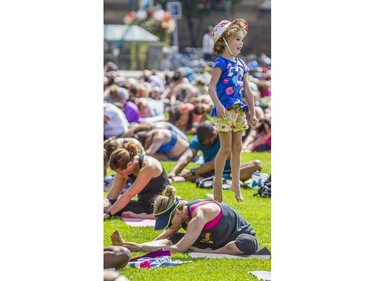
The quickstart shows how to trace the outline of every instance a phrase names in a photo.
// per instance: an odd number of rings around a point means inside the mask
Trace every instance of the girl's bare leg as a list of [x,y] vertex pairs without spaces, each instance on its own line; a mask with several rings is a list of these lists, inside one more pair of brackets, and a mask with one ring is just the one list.
[[235,192],[235,197],[238,203],[239,202],[243,201],[243,198],[240,187],[240,171],[241,161],[240,156],[241,158],[242,142],[242,131],[238,131],[240,132],[232,132],[232,143],[231,160],[230,158],[231,163],[232,183],[230,189]]
[[222,194],[222,175],[224,170],[226,159],[227,161],[228,156],[231,152],[231,148],[232,138],[231,132],[219,132],[220,144],[220,148],[218,153],[216,156],[214,165],[215,169],[215,178],[213,184],[214,199],[218,202],[222,202],[223,201]]

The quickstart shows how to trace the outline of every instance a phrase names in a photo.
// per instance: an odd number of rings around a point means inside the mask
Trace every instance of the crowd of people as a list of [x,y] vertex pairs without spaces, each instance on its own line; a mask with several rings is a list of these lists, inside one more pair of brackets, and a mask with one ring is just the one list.
[[[141,244],[124,241],[117,230],[111,235],[113,245],[125,247],[132,251],[152,251],[164,248],[177,252],[184,252],[188,250],[233,254],[253,254],[260,248],[253,228],[236,210],[222,202],[222,178],[231,179],[231,188],[238,202],[244,201],[239,182],[249,180],[254,172],[262,171],[262,163],[257,159],[244,164],[240,162],[240,152],[271,151],[271,59],[263,53],[239,57],[247,31],[247,21],[238,19],[233,21],[223,21],[209,30],[213,40],[213,54],[205,53],[205,57],[215,60],[212,69],[192,70],[182,66],[174,72],[163,73],[153,70],[144,70],[139,78],[126,78],[114,63],[108,62],[104,67],[104,188],[108,193],[104,200],[103,219],[115,216],[156,219],[155,230],[164,230],[155,240]],[[200,200],[186,201],[178,197],[173,182],[194,181],[213,176],[214,200]],[[177,161],[168,175],[161,161]],[[186,166],[193,161],[201,164],[198,168],[187,170]],[[176,232],[181,228],[187,230],[185,235]],[[107,177],[109,168],[115,173]],[[211,237],[207,237],[208,229]]]
[[[126,78],[122,72],[112,63],[106,63],[104,70],[104,140],[113,137],[120,137],[129,136],[128,131],[142,124],[153,126],[158,122],[163,124],[169,123],[176,127],[172,130],[179,130],[180,137],[196,133],[197,126],[207,120],[213,123],[213,118],[210,114],[215,104],[208,93],[210,73],[204,69],[196,71],[194,80],[190,82],[185,76],[183,68],[163,74],[156,71],[145,70],[140,78]],[[248,129],[242,137],[244,151],[270,151],[271,147],[271,85],[271,66],[253,55],[249,55],[243,59],[249,68],[248,75],[249,85],[254,95],[255,105],[255,111],[259,124]],[[260,137],[264,140],[256,142]],[[149,77],[158,77],[153,80]]]

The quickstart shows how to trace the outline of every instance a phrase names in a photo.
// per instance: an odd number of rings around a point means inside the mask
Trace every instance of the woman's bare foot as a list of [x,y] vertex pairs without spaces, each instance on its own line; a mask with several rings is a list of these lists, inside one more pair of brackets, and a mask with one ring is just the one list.
[[125,241],[121,236],[121,235],[118,230],[117,228],[111,235],[111,237],[112,245],[117,246],[122,246],[125,242]]
[[237,202],[241,202],[243,201],[243,197],[241,191],[241,189],[239,185],[237,186],[235,186],[232,182],[232,186],[231,184],[230,189],[235,193],[235,197],[237,201]]
[[214,200],[218,202],[222,202],[223,201],[222,194],[222,187],[220,185],[216,185],[216,183],[214,180],[212,184],[213,186],[213,188]]

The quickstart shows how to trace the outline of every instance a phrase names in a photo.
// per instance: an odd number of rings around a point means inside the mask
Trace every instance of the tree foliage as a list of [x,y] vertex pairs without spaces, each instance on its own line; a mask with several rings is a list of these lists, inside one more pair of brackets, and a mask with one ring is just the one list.
[[[204,18],[208,16],[212,13],[219,12],[228,12],[229,9],[235,5],[242,2],[242,0],[185,0],[183,1],[178,1],[181,3],[182,13],[183,17],[187,24],[189,32],[190,42],[190,46],[196,47],[196,43],[199,38],[196,37],[201,34],[202,29],[205,29],[206,27],[202,25]],[[165,0],[163,1],[158,1],[158,3],[162,5],[165,9],[167,2],[174,2]]]

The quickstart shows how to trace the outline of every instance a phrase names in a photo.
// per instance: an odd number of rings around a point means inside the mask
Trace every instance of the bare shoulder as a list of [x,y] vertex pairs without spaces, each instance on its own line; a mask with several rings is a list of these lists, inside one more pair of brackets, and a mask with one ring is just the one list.
[[155,175],[159,175],[161,170],[162,170],[162,166],[160,162],[158,160],[151,156],[145,155],[143,162],[143,164],[141,170],[143,172],[152,174],[153,176]]
[[212,202],[200,206],[195,209],[192,215],[195,216],[203,216],[207,218],[207,221],[209,221],[215,217],[217,216],[221,209],[219,205],[217,203],[213,202]]

